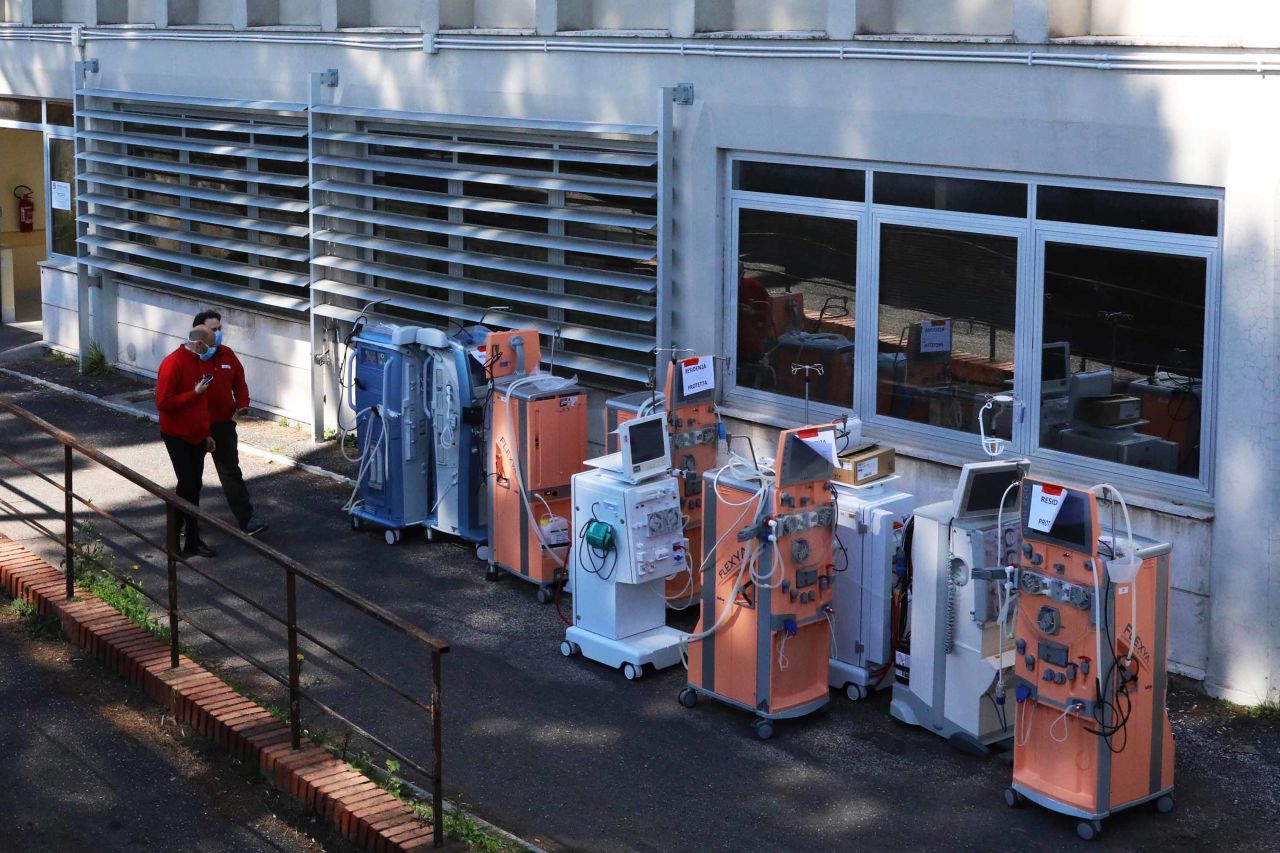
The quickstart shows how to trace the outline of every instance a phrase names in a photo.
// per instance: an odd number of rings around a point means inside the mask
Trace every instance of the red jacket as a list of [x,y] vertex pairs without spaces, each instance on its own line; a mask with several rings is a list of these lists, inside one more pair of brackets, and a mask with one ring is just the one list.
[[162,434],[176,437],[193,444],[201,443],[210,436],[210,408],[208,398],[209,393],[195,394],[194,387],[206,373],[212,373],[210,366],[214,361],[203,362],[183,345],[163,360],[159,368],[156,391],[156,401]]
[[214,378],[207,392],[210,421],[214,424],[231,421],[235,412],[249,406],[249,394],[242,365],[232,350],[224,345],[219,347],[213,359],[202,363],[209,373],[213,374]]

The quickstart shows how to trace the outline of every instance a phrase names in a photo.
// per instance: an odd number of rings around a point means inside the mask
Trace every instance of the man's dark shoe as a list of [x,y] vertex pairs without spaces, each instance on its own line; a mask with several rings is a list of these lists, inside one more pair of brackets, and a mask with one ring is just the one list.
[[269,525],[255,518],[252,518],[241,527],[243,532],[249,536],[255,536],[267,530]]
[[217,556],[217,552],[208,545],[202,541],[197,541],[194,545],[188,544],[183,548],[182,553],[183,557],[198,556],[205,558],[213,558]]

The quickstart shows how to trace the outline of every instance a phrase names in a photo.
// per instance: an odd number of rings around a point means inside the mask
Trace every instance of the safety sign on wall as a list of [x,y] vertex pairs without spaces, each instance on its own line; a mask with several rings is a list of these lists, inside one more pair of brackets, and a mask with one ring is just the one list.
[[69,182],[51,181],[51,205],[52,209],[68,211],[71,209],[71,188]]

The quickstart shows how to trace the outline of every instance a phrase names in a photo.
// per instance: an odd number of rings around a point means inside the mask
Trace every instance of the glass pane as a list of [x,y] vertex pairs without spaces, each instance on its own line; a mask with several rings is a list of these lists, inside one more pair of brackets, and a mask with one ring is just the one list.
[[736,189],[755,192],[855,201],[862,202],[865,198],[865,172],[861,170],[757,162],[737,161],[735,165],[734,185]]
[[69,102],[53,101],[46,101],[46,119],[48,124],[69,127],[74,125],[73,105]]
[[1210,198],[1197,198],[1052,186],[1040,186],[1037,191],[1037,215],[1040,219],[1096,225],[1212,236],[1218,235],[1218,201]]
[[807,378],[809,399],[848,408],[852,405],[857,241],[857,222],[832,218],[755,210],[742,210],[739,217],[736,376],[739,385],[805,399]]
[[[977,416],[988,395],[1011,391],[1014,377],[1014,331],[1018,243],[1017,238],[886,224],[881,228],[877,413],[913,421],[977,434]],[[1006,409],[987,414],[986,433],[1010,438],[1011,412]]]
[[1041,446],[1072,453],[1193,477],[1198,477],[1203,367],[1207,262],[1203,259],[1147,252],[1047,243],[1045,253],[1044,353],[1041,380]]
[[965,179],[885,172],[877,172],[873,178],[873,198],[876,203],[920,208],[1016,217],[1025,217],[1027,213],[1027,185],[1018,183]]
[[57,196],[51,185],[46,196],[50,201],[50,211],[51,245],[53,253],[70,257],[76,257],[75,197],[74,140],[49,138],[49,181],[69,184],[70,199],[69,209],[64,210],[53,207]]
[[0,119],[14,121],[30,123],[39,125],[43,123],[43,116],[42,103],[40,99],[12,98],[0,98]]

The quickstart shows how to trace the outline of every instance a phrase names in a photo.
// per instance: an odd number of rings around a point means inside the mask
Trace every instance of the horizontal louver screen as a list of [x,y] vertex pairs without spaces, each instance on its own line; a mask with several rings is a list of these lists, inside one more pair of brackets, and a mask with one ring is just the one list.
[[558,338],[556,365],[617,380],[640,381],[653,361],[657,318],[658,153],[654,127],[528,123],[318,106],[313,109],[314,294],[317,314],[342,319],[376,301],[378,313],[445,328],[480,321],[497,328],[531,326]]
[[81,261],[90,267],[138,283],[245,301],[276,309],[305,312],[310,304],[308,131],[304,104],[174,97],[86,88],[76,93],[77,165]]

